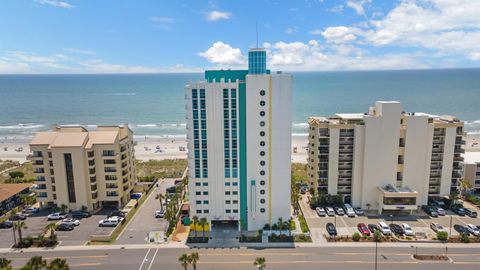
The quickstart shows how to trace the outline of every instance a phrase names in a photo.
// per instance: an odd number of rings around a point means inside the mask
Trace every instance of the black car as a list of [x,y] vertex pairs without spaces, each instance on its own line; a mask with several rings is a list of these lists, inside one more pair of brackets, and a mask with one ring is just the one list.
[[462,225],[458,224],[456,224],[452,227],[460,234],[464,234],[468,235],[470,234],[466,227]]
[[404,229],[400,226],[400,225],[396,224],[393,223],[389,225],[390,230],[395,234],[398,235],[404,235],[405,233]]
[[375,231],[379,230],[378,226],[375,224],[368,224],[368,226],[367,226],[371,233],[374,234],[375,232]]
[[326,225],[326,229],[329,234],[329,235],[334,236],[338,235],[337,234],[336,228],[335,228],[334,224],[330,223],[327,223]]
[[125,213],[119,210],[115,210],[111,212],[108,216],[109,217],[117,216],[120,217],[124,218],[125,217]]
[[64,223],[60,223],[56,228],[57,231],[72,231],[74,228],[74,226]]
[[429,205],[423,205],[422,208],[423,211],[432,217],[438,217],[438,212],[437,212],[435,207],[427,206]]
[[0,229],[5,229],[12,228],[13,224],[13,222],[11,221],[3,221],[5,222],[0,222]]
[[172,194],[176,193],[176,186],[172,186],[166,189],[167,194],[168,193]]
[[9,219],[9,220],[14,221],[25,220],[27,217],[27,215],[16,213],[18,214],[12,215]]
[[90,212],[86,211],[72,211],[71,213],[71,217],[74,218],[87,218],[91,216],[92,214]]

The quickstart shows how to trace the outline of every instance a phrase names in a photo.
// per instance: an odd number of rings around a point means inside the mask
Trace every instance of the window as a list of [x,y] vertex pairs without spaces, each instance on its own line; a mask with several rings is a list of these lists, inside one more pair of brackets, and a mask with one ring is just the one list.
[[238,195],[238,191],[232,191],[232,195]]
[[234,209],[233,212],[234,213],[238,213],[238,209]]
[[231,201],[229,200],[227,200],[226,199],[225,204],[231,204]]
[[264,137],[265,136],[265,132],[263,131],[261,131],[260,134],[260,136]]
[[197,204],[201,204],[201,200],[197,200],[196,203]]
[[229,209],[224,210],[227,212],[225,213],[231,213],[231,210]]
[[262,204],[264,204],[265,203],[265,199],[261,199],[260,202]]
[[203,195],[208,195],[208,191],[203,191]]
[[238,182],[232,182],[232,186],[238,186]]
[[230,195],[231,194],[230,191],[225,191],[225,195]]
[[202,213],[202,210],[196,210],[197,215],[198,214]]
[[197,182],[196,181],[195,186],[201,186],[201,183],[199,182]]
[[265,121],[260,121],[260,126],[263,127],[265,126]]
[[265,96],[265,90],[261,90],[260,93],[261,96]]
[[260,101],[260,106],[265,106],[265,101],[261,100],[263,101]]
[[263,161],[260,161],[260,164],[261,166],[265,166],[266,162],[265,164],[265,161],[261,160]]
[[260,151],[260,156],[265,156],[265,152],[264,151]]
[[260,211],[261,213],[265,213],[265,208],[261,208]]
[[263,170],[261,170],[260,172],[260,176],[261,174],[262,176],[265,175],[265,171]]
[[205,200],[204,199],[203,204],[207,204],[208,206],[209,202],[208,200]]
[[234,204],[238,204],[238,200],[233,200],[232,203]]
[[229,182],[225,182],[225,186],[230,186],[232,184]]
[[208,186],[208,182],[203,182],[203,186]]
[[209,213],[209,211],[210,210],[206,209],[202,212],[207,213]]
[[261,147],[265,146],[265,141],[261,141],[260,144],[260,146],[263,146]]
[[196,195],[201,195],[201,192],[200,191],[196,191]]
[[260,194],[264,195],[265,194],[265,190],[260,190]]
[[64,156],[66,175],[67,189],[68,193],[69,203],[76,203],[76,197],[74,179],[73,169],[72,156],[70,153],[65,153]]
[[263,116],[261,117],[265,116],[265,112],[264,111],[260,111],[260,116]]

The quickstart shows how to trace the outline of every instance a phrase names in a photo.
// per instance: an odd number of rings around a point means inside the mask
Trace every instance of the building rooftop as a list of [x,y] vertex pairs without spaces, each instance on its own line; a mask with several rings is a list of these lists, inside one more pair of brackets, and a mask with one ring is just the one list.
[[389,184],[384,186],[379,186],[378,188],[385,193],[417,193],[417,191],[412,190],[408,187],[396,187],[392,185]]
[[480,162],[480,152],[465,152],[464,155],[465,161],[464,159],[465,164],[469,164],[478,163]]
[[31,184],[0,184],[0,202],[5,200],[21,192],[26,189],[31,187]]
[[360,113],[338,113],[340,114],[335,114],[337,117],[348,120],[362,120],[365,115],[366,114]]

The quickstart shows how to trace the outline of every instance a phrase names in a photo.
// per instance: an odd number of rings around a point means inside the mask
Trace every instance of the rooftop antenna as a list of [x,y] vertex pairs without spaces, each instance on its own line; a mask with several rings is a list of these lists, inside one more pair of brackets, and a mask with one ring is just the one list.
[[258,48],[258,21],[256,21],[256,48]]

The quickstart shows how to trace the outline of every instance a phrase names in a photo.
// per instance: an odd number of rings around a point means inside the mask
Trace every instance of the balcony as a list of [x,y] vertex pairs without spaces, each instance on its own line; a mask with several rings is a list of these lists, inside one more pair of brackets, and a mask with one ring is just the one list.
[[339,149],[339,153],[341,154],[348,153],[353,153],[353,150],[355,149],[351,148],[347,148],[345,149]]
[[106,184],[106,188],[109,189],[117,189],[118,187],[118,185],[114,184]]
[[38,174],[42,174],[46,172],[45,171],[44,168],[36,168],[34,171],[34,173]]
[[123,170],[122,172],[122,176],[124,176],[128,174],[128,170]]
[[120,151],[121,152],[125,152],[127,149],[127,147],[125,146],[121,146]]
[[46,185],[42,184],[44,185],[37,185],[36,190],[46,190],[47,189]]
[[94,176],[92,177],[90,177],[90,183],[92,183],[92,184],[97,182],[96,177]]
[[127,157],[127,155],[126,154],[122,154],[121,159],[122,161],[126,159]]
[[94,151],[91,151],[87,153],[87,156],[89,159],[94,157]]
[[128,182],[129,179],[127,178],[123,178],[123,181],[122,181],[124,184]]
[[92,194],[92,199],[97,199],[98,197],[98,192],[96,191],[92,191],[91,196]]
[[124,187],[123,185],[123,191],[127,191],[129,189],[129,185],[125,185]]
[[466,141],[461,139],[456,139],[455,144],[458,145],[465,145],[466,143]]
[[458,156],[454,156],[453,160],[456,161],[464,161],[464,157]]
[[127,162],[123,162],[122,164],[122,168],[123,168],[127,167],[128,163]]
[[88,166],[91,167],[95,166],[95,161],[93,160],[89,160],[88,162]]
[[39,159],[38,160],[34,160],[32,163],[32,165],[36,166],[37,165],[44,165],[44,164],[43,160]]
[[340,137],[350,137],[354,136],[354,132],[341,132],[339,133]]
[[113,192],[107,191],[106,194],[107,197],[118,197],[118,193],[117,192]]
[[452,178],[460,178],[463,176],[461,174],[455,171],[453,172],[452,173]]
[[338,184],[338,186],[346,187],[345,186],[351,187],[352,183],[351,181],[340,181],[336,184]]
[[454,153],[465,153],[465,150],[462,148],[455,148]]
[[91,184],[91,191],[93,192],[97,190],[97,184],[93,184],[92,186]]
[[89,168],[89,173],[90,175],[94,175],[96,172],[95,168],[91,168],[90,170]]
[[44,176],[37,176],[36,181],[37,182],[45,182],[46,180]]
[[433,148],[432,151],[432,153],[443,153],[443,148]]

